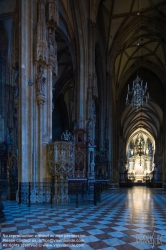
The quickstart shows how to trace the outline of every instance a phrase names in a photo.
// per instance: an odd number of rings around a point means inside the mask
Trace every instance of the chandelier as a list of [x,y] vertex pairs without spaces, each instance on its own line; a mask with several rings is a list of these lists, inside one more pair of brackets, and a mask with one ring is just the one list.
[[[145,101],[146,105],[149,99],[149,93],[147,91],[147,81],[145,86],[143,86],[143,80],[140,80],[142,79],[138,77],[138,74],[137,77],[133,82],[132,92],[131,90],[130,92],[130,88],[128,83],[128,90],[126,100],[126,105],[128,105],[132,107],[132,108],[137,110],[141,107],[142,107]],[[129,96],[132,96],[130,99]]]

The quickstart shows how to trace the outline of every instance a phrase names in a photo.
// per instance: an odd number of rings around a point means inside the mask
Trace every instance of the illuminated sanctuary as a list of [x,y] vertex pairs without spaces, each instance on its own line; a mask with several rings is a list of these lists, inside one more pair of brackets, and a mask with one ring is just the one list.
[[132,138],[129,142],[127,154],[128,162],[127,166],[128,168],[128,173],[133,175],[134,176],[136,180],[143,180],[143,178],[150,174],[154,169],[154,159],[155,145],[153,145],[151,141],[147,135],[143,133],[137,133],[136,135],[132,137]]

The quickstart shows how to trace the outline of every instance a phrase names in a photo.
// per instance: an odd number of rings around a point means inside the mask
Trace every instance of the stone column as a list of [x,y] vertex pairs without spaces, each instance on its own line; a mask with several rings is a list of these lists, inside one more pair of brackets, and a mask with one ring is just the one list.
[[43,180],[43,154],[42,139],[43,125],[42,127],[43,119],[43,108],[45,100],[45,98],[44,94],[40,94],[36,96],[38,107],[38,121],[39,119],[38,128],[38,181],[42,182]]
[[31,100],[32,102],[31,95],[30,87],[28,84],[29,79],[33,73],[32,68],[32,57],[33,45],[32,47],[33,41],[33,33],[31,32],[33,29],[33,23],[29,20],[32,20],[33,16],[33,5],[32,1],[26,0],[24,1],[20,1],[20,53],[19,58],[20,56],[19,73],[19,101],[18,124],[18,136],[19,134],[18,143],[18,158],[19,156],[18,163],[18,180],[25,182],[29,181],[31,177],[32,157],[31,158],[32,152],[32,148],[33,142],[31,139],[32,133],[31,127],[32,119],[28,119],[32,116],[31,111]]
[[88,75],[87,97],[87,121],[89,125],[89,123],[93,123],[93,125],[91,130],[91,134],[92,144],[94,144],[95,125],[95,120],[96,118],[94,112],[95,103],[95,99],[98,98],[97,79],[95,71],[95,42],[96,28],[96,24],[91,21],[93,20],[89,20],[88,33]]
[[47,68],[47,79],[48,77],[47,86],[47,103],[48,101],[47,106],[47,118],[46,116],[47,124],[47,132],[48,140],[52,140],[52,87],[53,89],[52,82],[52,67],[50,64]]
[[118,104],[113,102],[113,100],[111,100],[110,105],[112,105],[112,110],[111,108],[112,113],[111,120],[111,132],[112,136],[110,146],[110,152],[112,155],[111,160],[112,176],[114,184],[119,182],[119,171],[118,166],[119,150],[118,152],[119,144],[119,136],[118,138],[120,127],[120,123],[118,123],[118,119],[117,115],[118,111]]
[[53,105],[52,101],[53,91],[53,76],[58,76],[58,72],[57,53],[57,46],[55,38],[55,31],[57,28],[59,24],[59,14],[58,10],[57,1],[52,0],[48,0],[47,5],[46,22],[47,38],[47,46],[48,59],[46,65],[47,72],[46,81],[46,88],[45,95],[46,99],[45,104],[43,118],[44,116],[44,128],[43,145],[44,167],[43,178],[45,179],[49,179],[50,177],[47,166],[47,153],[46,146],[51,140],[52,142],[52,117]]
[[[36,115],[36,132],[37,156],[36,156],[38,160],[37,164],[38,174],[38,181],[42,182],[50,178],[49,174],[47,170],[47,153],[46,146],[48,142],[52,140],[52,74],[57,75],[58,71],[57,64],[57,48],[55,38],[55,29],[57,28],[59,19],[58,9],[56,1],[48,0],[48,3],[44,0],[37,0],[37,11],[38,9],[37,18],[37,31],[36,48],[35,63],[36,65],[35,69],[36,80],[36,95],[37,107],[38,111]],[[47,11],[45,10],[48,6]]]

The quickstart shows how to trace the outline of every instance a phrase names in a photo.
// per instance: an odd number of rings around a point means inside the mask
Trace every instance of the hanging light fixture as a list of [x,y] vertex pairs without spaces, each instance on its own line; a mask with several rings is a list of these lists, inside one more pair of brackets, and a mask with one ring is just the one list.
[[[145,101],[146,105],[149,99],[149,93],[147,91],[147,81],[145,86],[143,86],[143,81],[137,74],[137,78],[133,81],[133,84],[132,91],[130,91],[129,83],[128,86],[128,90],[126,100],[126,105],[130,105],[132,108],[137,110],[141,107],[142,107]],[[129,99],[130,94],[132,97]]]
[[[147,105],[149,98],[149,93],[147,91],[147,81],[145,86],[143,86],[143,81],[138,75],[138,65],[137,67],[137,76],[135,80],[133,82],[133,86],[131,91],[128,83],[128,90],[126,98],[126,105],[128,105],[132,107],[132,108],[137,110],[144,105],[144,101]],[[136,44],[138,48],[137,51],[137,59],[138,57],[138,53],[139,47],[140,45],[138,39]],[[140,14],[139,11],[138,11],[137,15],[139,18]],[[139,3],[138,5],[138,10],[139,8]]]

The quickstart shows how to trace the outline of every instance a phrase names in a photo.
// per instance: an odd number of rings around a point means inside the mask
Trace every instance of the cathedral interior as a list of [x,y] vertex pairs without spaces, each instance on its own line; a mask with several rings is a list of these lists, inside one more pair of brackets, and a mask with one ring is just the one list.
[[[156,216],[158,207],[151,203],[150,197],[155,200],[157,204],[165,202],[162,190],[166,190],[166,54],[166,0],[7,0],[0,0],[0,88],[1,92],[0,105],[0,177],[1,195],[5,205],[6,217],[11,216],[8,208],[23,214],[24,209],[16,204],[27,207],[28,202],[34,205],[38,210],[38,203],[50,203],[54,205],[65,205],[69,198],[69,190],[73,183],[86,183],[92,192],[98,190],[94,183],[101,184],[105,205],[100,207],[107,214],[106,218],[113,216],[114,206],[112,202],[109,208],[109,191],[111,199],[118,199],[117,208],[121,209],[120,196],[123,202],[122,218],[129,211],[127,215],[129,224],[137,221],[143,208],[140,203],[130,203],[134,196],[139,196],[150,210],[145,209],[148,220],[152,215]],[[125,241],[122,224],[109,221],[110,226],[120,234],[109,233],[110,241],[102,237],[97,239],[98,245],[92,244],[93,240],[87,240],[83,249],[148,249],[137,247],[139,242]],[[157,235],[166,235],[166,220],[155,228]],[[126,235],[133,234],[134,228],[127,228]],[[154,223],[149,231],[147,235],[153,234]],[[61,233],[67,233],[68,228],[61,228]],[[125,205],[125,196],[129,201],[129,205]],[[97,230],[101,231],[102,225],[98,225]],[[99,235],[109,234],[105,228],[104,233]],[[114,244],[113,238],[120,240]],[[124,240],[125,248],[121,247]],[[147,233],[139,230],[135,232]],[[165,249],[165,245],[158,249]]]

